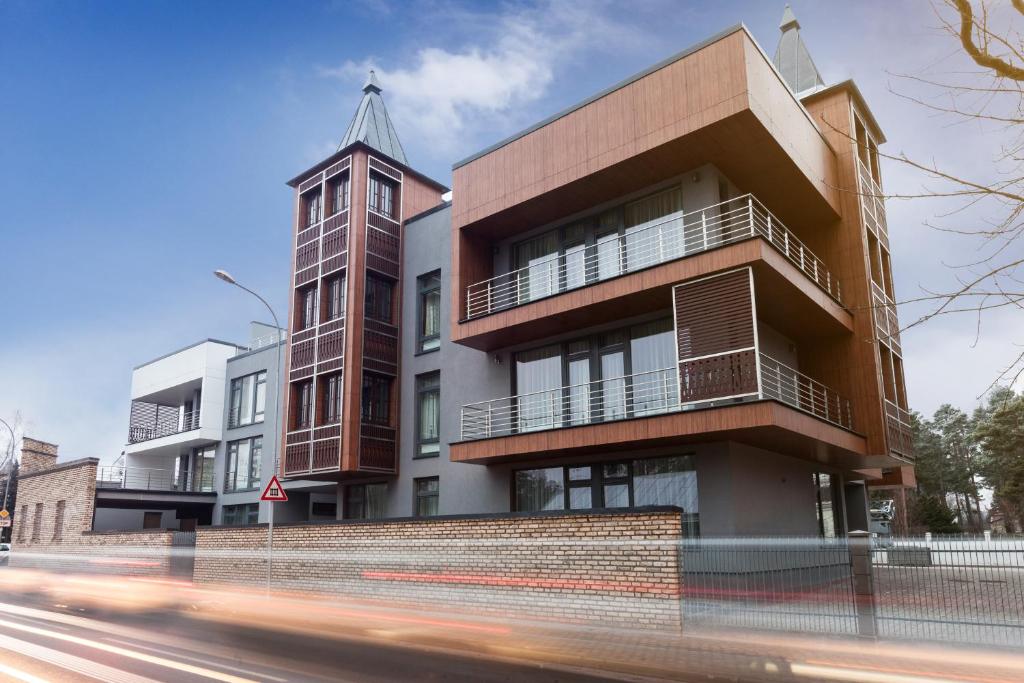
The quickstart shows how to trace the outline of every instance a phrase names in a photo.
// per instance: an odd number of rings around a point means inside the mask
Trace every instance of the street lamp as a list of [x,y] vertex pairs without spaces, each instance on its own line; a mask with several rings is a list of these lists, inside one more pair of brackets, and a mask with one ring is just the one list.
[[[222,269],[214,270],[214,276],[226,283],[235,286],[256,297],[268,310],[273,320],[277,333],[276,356],[275,411],[275,429],[280,431],[280,397],[283,390],[281,379],[281,328],[277,317],[269,303],[259,294],[237,282],[234,277]],[[268,519],[268,556],[267,589],[269,594],[272,582],[274,503],[270,501]],[[274,445],[274,464],[273,471],[275,476],[280,468],[280,459],[279,455],[280,443],[279,435],[275,434],[273,439]]]

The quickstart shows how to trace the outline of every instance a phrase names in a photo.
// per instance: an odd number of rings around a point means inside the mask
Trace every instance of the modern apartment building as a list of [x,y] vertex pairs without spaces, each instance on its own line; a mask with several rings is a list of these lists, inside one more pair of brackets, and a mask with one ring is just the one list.
[[680,506],[692,534],[825,534],[867,527],[867,486],[902,487],[913,483],[910,433],[877,149],[885,137],[853,81],[825,86],[800,36],[799,25],[787,7],[777,53],[770,59],[742,25],[727,30],[454,165],[452,202],[440,201],[447,188],[417,172],[407,160],[372,72],[361,103],[336,153],[296,176],[292,295],[287,352],[282,474],[335,486],[338,516],[348,518],[667,505]]
[[[267,520],[267,504],[259,501],[262,486],[272,474],[279,427],[274,414],[278,372],[278,330],[271,326],[253,322],[249,342],[243,345],[208,339],[140,365],[133,370],[128,442],[118,464],[98,467],[93,530],[148,528],[191,528],[197,525],[254,523]],[[335,491],[319,482],[290,481],[287,486],[290,500],[276,508],[277,521],[299,521],[336,518]]]

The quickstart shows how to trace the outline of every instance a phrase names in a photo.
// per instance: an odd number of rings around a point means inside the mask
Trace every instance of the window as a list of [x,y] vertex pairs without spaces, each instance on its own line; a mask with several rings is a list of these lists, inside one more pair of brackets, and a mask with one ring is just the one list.
[[295,429],[301,429],[311,427],[312,395],[312,390],[313,386],[312,381],[305,381],[294,385],[293,393],[293,423]]
[[229,418],[228,427],[232,428],[262,422],[265,416],[266,388],[267,375],[266,370],[231,380]]
[[259,488],[262,456],[262,436],[229,442],[227,448],[226,470],[224,492],[251,490]]
[[259,503],[249,503],[251,504],[229,505],[225,505],[222,510],[222,523],[225,525],[240,525],[257,524],[259,516]]
[[653,506],[674,506],[682,509],[684,529],[686,536],[697,536],[699,532],[698,491],[694,457],[689,454],[638,459],[594,465],[573,465],[516,471],[514,477],[515,510],[526,511]]
[[323,517],[336,518],[337,512],[337,503],[317,502],[311,502],[311,517]]
[[158,511],[145,511],[143,518],[143,529],[156,529],[161,528],[162,518],[162,513]]
[[348,209],[349,203],[349,178],[347,172],[333,180],[331,184],[332,208],[332,213],[336,213]]
[[366,291],[365,296],[365,318],[392,324],[392,298],[393,284],[389,281],[367,273],[365,284]]
[[55,517],[54,524],[53,540],[59,540],[62,538],[65,510],[65,501],[61,500],[56,503]]
[[513,429],[524,432],[662,413],[679,407],[676,371],[676,352],[672,319],[665,318],[595,336],[518,352],[514,356],[514,393],[523,396],[516,407]]
[[304,196],[305,212],[305,227],[309,227],[314,225],[320,221],[322,217],[322,198],[319,190]]
[[344,506],[344,519],[376,519],[383,518],[385,514],[386,492],[386,483],[368,484],[349,485],[345,487]]
[[394,199],[396,185],[395,181],[387,179],[375,173],[371,173],[369,181],[369,195],[368,200],[370,210],[390,218],[395,218]]
[[414,479],[414,516],[418,517],[435,516],[438,514],[439,491],[439,477],[429,477],[425,478]]
[[326,287],[326,321],[330,321],[342,317],[345,311],[346,294],[345,289],[345,276],[336,276],[327,280]]
[[439,271],[417,277],[418,299],[417,315],[418,345],[418,351],[422,352],[435,350],[440,348],[441,302],[441,275]]
[[323,403],[322,424],[331,424],[339,422],[341,418],[342,400],[342,376],[340,372],[329,376],[323,381]]
[[365,373],[363,378],[361,415],[363,422],[385,425],[390,425],[390,396],[391,378],[370,373]]
[[416,452],[415,457],[433,457],[438,455],[440,450],[439,442],[440,422],[440,377],[438,371],[416,377],[416,422],[417,426],[416,435]]
[[37,542],[40,538],[43,510],[43,503],[37,503],[35,506],[35,513],[33,521],[33,526],[31,540]]
[[298,330],[306,329],[315,325],[317,321],[317,290],[314,284],[299,291],[298,318]]

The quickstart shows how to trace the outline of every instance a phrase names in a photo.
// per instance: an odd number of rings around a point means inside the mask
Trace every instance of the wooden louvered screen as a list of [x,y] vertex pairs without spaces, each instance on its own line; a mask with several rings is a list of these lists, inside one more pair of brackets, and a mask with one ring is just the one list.
[[757,357],[750,269],[742,269],[678,285],[673,288],[680,378],[680,398],[683,403],[703,401],[754,394],[758,392]]

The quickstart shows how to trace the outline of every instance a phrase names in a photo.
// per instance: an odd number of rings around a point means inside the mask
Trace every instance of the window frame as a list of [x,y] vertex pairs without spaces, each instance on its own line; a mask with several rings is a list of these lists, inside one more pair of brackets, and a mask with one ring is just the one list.
[[[417,276],[417,315],[416,322],[417,344],[417,355],[441,350],[441,323],[442,290],[441,269]],[[438,332],[432,335],[425,334],[425,327],[427,319],[427,298],[435,293],[437,297],[438,319]],[[426,346],[431,343],[436,341],[436,345]],[[435,277],[437,284],[432,284]]]
[[[360,406],[360,419],[362,423],[392,427],[392,411],[393,386],[394,378],[387,375],[364,371],[363,376]],[[373,399],[373,404],[379,406],[381,411],[367,409],[373,406],[367,403],[367,390],[372,388],[372,383],[379,387],[384,387],[385,393],[382,401],[380,397]]]
[[[440,456],[441,410],[441,393],[440,370],[421,374],[415,377],[415,405],[414,414],[415,444],[414,459],[426,459]],[[436,423],[435,427],[436,437],[428,439],[422,438],[423,428],[421,423],[423,419],[422,401],[423,395],[432,393],[436,395],[437,406],[436,413]],[[425,452],[424,446],[429,447]]]
[[312,428],[313,394],[313,382],[310,378],[293,384],[293,396],[294,406],[292,411],[292,431],[297,430]]
[[223,526],[244,526],[258,524],[259,510],[259,503],[241,503],[239,504],[223,505],[221,512],[221,521]]
[[[413,478],[413,517],[428,517],[439,516],[440,512],[440,493],[439,476],[434,476]],[[420,501],[434,499],[434,513],[421,513],[420,508]],[[435,490],[424,493],[420,491],[421,485],[430,483],[432,482],[436,483]]]
[[[332,216],[350,208],[350,193],[351,185],[348,170],[335,177],[328,181],[331,189]],[[339,207],[339,198],[341,201]]]
[[[342,510],[342,519],[380,519],[386,516],[386,510],[382,511],[382,516],[370,516],[370,487],[382,487],[381,495],[386,505],[387,483],[383,482],[370,482],[372,483],[350,484],[345,486]],[[358,501],[359,507],[358,514],[352,514],[354,506],[352,502],[355,498],[355,491],[359,491]]]
[[[262,435],[229,441],[226,446],[225,455],[224,493],[232,493],[258,490],[261,484],[262,456]],[[242,443],[249,443],[249,464],[246,476],[248,486],[239,486],[239,474],[237,461],[239,448]]]
[[[229,393],[228,428],[231,429],[259,424],[265,422],[266,410],[267,370],[261,370],[234,378],[230,381]],[[248,378],[252,378],[250,402],[251,409],[248,421],[242,422],[241,408],[244,402],[244,394],[245,382]],[[258,409],[258,401],[261,386],[264,394],[264,407],[262,414]]]
[[297,289],[299,300],[296,309],[296,314],[297,318],[296,331],[302,331],[316,327],[319,321],[318,293],[316,283]]
[[345,314],[347,302],[346,282],[346,278],[345,274],[338,274],[327,278],[324,284],[325,295],[324,316],[323,322],[328,322],[342,318]]
[[367,206],[368,210],[395,221],[397,217],[395,210],[395,195],[398,190],[398,181],[371,170],[369,177]]
[[340,423],[342,414],[343,396],[343,382],[342,375],[340,371],[328,375],[323,378],[322,389],[323,405],[320,424],[327,425]]
[[[389,325],[394,325],[394,298],[395,282],[366,271],[364,285],[364,318],[385,323]],[[386,306],[382,305],[386,295]],[[379,315],[386,312],[386,318]]]
[[299,230],[307,229],[320,222],[323,218],[323,198],[321,189],[317,187],[303,195],[304,218],[304,223]]

